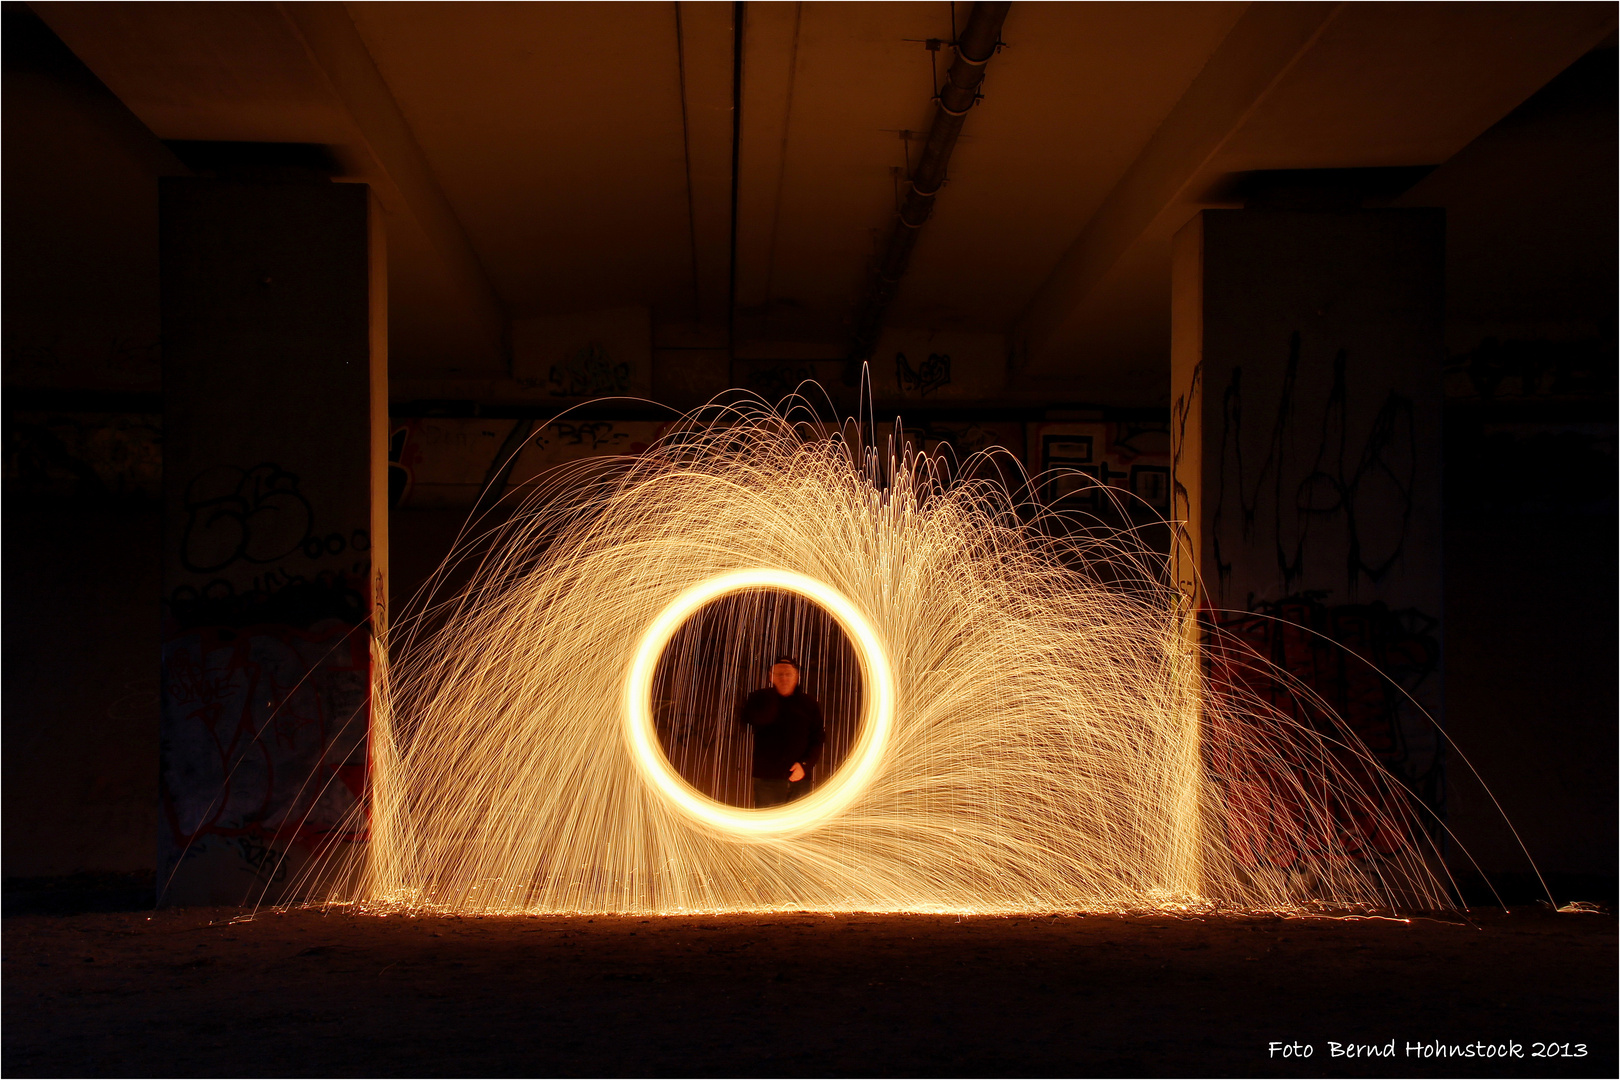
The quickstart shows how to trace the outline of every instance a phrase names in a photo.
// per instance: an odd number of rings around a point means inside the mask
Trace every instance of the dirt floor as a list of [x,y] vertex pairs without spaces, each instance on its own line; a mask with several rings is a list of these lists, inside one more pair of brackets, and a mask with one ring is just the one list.
[[[1617,1072],[1617,925],[1612,915],[1475,912],[1470,920],[1356,921],[1112,917],[986,918],[803,915],[724,917],[371,918],[300,910],[241,921],[235,908],[10,917],[3,921],[3,1069],[6,1076],[513,1075],[982,1075],[1615,1076]],[[1437,1043],[1519,1050],[1505,1058],[1424,1058],[1407,1045]],[[1334,1056],[1333,1043],[1389,1047],[1395,1059]]]

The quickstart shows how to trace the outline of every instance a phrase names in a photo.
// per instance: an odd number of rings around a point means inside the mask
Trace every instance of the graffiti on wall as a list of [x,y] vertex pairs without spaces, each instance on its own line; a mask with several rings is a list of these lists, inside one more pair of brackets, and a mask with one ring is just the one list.
[[[498,472],[496,460],[514,433],[522,445],[507,475],[507,489],[527,483],[549,468],[586,457],[641,452],[668,427],[660,421],[562,420],[543,425],[507,418],[419,417],[399,420],[391,439],[390,496],[396,509],[470,509],[491,475]],[[525,438],[515,427],[520,424],[533,426]]]
[[373,619],[386,603],[373,579],[370,529],[322,518],[317,499],[298,474],[275,461],[246,466],[210,466],[182,481],[164,609],[161,697],[160,790],[160,886],[179,902],[239,902],[253,885],[280,886],[327,843],[364,836],[364,821],[358,817],[365,784]]
[[161,416],[153,413],[57,412],[18,412],[7,414],[5,480],[9,493],[32,496],[154,503],[161,497],[162,473]]
[[410,444],[411,427],[408,423],[391,427],[388,445],[388,504],[390,509],[396,509],[404,503],[410,492],[413,476],[408,452],[415,449]]
[[998,479],[1015,491],[1023,484],[1023,448],[1026,443],[1025,425],[1022,421],[926,420],[902,427],[903,444],[911,451],[925,453],[943,463],[950,476],[961,479],[974,478]]
[[[914,450],[951,455],[958,465],[995,447],[1008,452],[998,466],[980,459],[972,467],[997,472],[1016,488],[1023,482],[1014,461],[1034,474],[1046,473],[1040,495],[1067,508],[1107,512],[1113,503],[1100,492],[1112,488],[1135,515],[1168,514],[1171,502],[1169,421],[1161,419],[1082,422],[1056,421],[923,419],[902,425],[903,440]],[[390,441],[390,492],[394,507],[406,509],[464,509],[472,506],[501,452],[521,420],[486,417],[416,417],[397,420]],[[528,483],[551,467],[594,456],[638,454],[671,430],[669,421],[570,419],[532,427],[507,478],[508,489]],[[762,390],[789,392],[814,371],[810,364],[783,363],[752,367]]]
[[359,809],[364,796],[370,675],[370,636],[350,623],[330,618],[305,629],[263,624],[246,627],[204,626],[169,639],[163,649],[162,707],[165,720],[161,747],[162,881],[166,881],[181,862],[222,845],[238,854],[245,896],[253,881],[272,885],[286,880],[293,849],[313,850],[336,839],[352,839],[365,825]]
[[833,366],[825,362],[797,361],[740,361],[738,366],[744,369],[740,380],[742,385],[770,401],[775,401],[800,389],[802,384],[827,378],[824,372],[818,372],[818,367],[831,370]]
[[630,434],[613,421],[559,421],[541,434],[540,441],[547,444],[554,439],[558,445],[584,447],[593,450],[623,451],[630,439]]
[[259,565],[277,562],[315,542],[319,555],[323,542],[311,534],[313,512],[305,495],[299,489],[299,477],[271,463],[262,463],[249,469],[222,467],[203,470],[187,486],[182,503],[186,518],[181,539],[181,563],[188,572],[203,574],[217,572],[240,560]]
[[914,393],[925,398],[932,392],[952,382],[950,354],[932,353],[914,369],[904,352],[897,352],[895,358],[897,384],[902,395]]
[[1111,512],[1116,505],[1125,508],[1127,513],[1146,512],[1162,515],[1169,513],[1171,501],[1169,423],[1161,421],[1051,422],[1031,425],[1030,452],[1031,466],[1041,477],[1041,495],[1049,505],[1096,514]]
[[367,604],[364,588],[369,562],[360,559],[347,571],[324,570],[310,575],[289,567],[277,567],[255,574],[242,585],[220,576],[199,585],[181,584],[174,587],[167,597],[169,624],[173,631],[209,625],[246,626],[259,623],[305,626],[333,617],[357,626],[365,621]]
[[[1211,772],[1223,784],[1234,810],[1232,842],[1245,860],[1287,869],[1306,851],[1368,859],[1411,847],[1414,827],[1429,828],[1444,810],[1443,744],[1434,719],[1440,707],[1440,646],[1437,577],[1414,570],[1438,561],[1415,526],[1425,514],[1418,495],[1438,464],[1427,450],[1436,431],[1418,431],[1418,404],[1398,377],[1369,380],[1389,362],[1373,359],[1357,367],[1348,349],[1333,345],[1314,355],[1294,330],[1280,365],[1235,366],[1205,389],[1203,417],[1203,477],[1176,477],[1203,486],[1206,654],[1211,687],[1275,718],[1280,731],[1309,731],[1330,741],[1346,797],[1330,803],[1330,819],[1309,822],[1291,794],[1323,786],[1301,761],[1288,760],[1288,739],[1282,738],[1283,760],[1259,760],[1217,727],[1207,743]],[[1411,797],[1430,817],[1413,824],[1402,810]],[[1377,822],[1408,821],[1397,830]]]
[[1491,401],[1604,399],[1611,401],[1620,378],[1615,362],[1614,342],[1595,338],[1573,341],[1523,340],[1486,337],[1473,349],[1449,357],[1445,370],[1445,392],[1447,399],[1475,399]]
[[512,419],[414,417],[395,421],[390,437],[390,507],[408,509],[471,506],[498,452],[516,422]]
[[[1302,335],[1292,333],[1281,388],[1273,410],[1245,397],[1242,366],[1234,367],[1221,399],[1221,429],[1215,487],[1210,499],[1209,542],[1217,578],[1217,599],[1224,604],[1230,597],[1236,549],[1258,544],[1268,549],[1283,593],[1297,592],[1307,580],[1335,579],[1353,599],[1364,583],[1379,584],[1402,559],[1414,507],[1414,488],[1419,466],[1413,401],[1394,389],[1388,391],[1369,423],[1353,427],[1348,410],[1347,352],[1340,348],[1333,358],[1331,387],[1318,412],[1310,412],[1297,395]],[[1342,568],[1324,568],[1320,562],[1327,552],[1341,552]]]
[[185,489],[181,504],[185,516],[179,539],[179,564],[190,579],[174,586],[167,597],[171,630],[214,624],[240,626],[261,621],[303,627],[325,618],[340,618],[356,626],[366,619],[365,582],[370,570],[370,534],[367,528],[318,530],[315,512],[296,475],[274,463],[264,462],[250,468],[216,467],[199,471]]
[[615,362],[600,343],[591,343],[574,350],[565,360],[550,367],[548,379],[551,395],[557,397],[593,397],[628,394],[631,389],[631,365],[627,362]]
[[[1304,852],[1332,852],[1367,858],[1405,848],[1413,838],[1392,831],[1365,812],[1366,805],[1382,809],[1381,821],[1400,821],[1401,788],[1437,814],[1445,800],[1441,734],[1416,703],[1433,695],[1439,675],[1438,619],[1415,609],[1393,610],[1382,603],[1327,605],[1320,594],[1304,594],[1260,606],[1250,613],[1206,613],[1206,659],[1211,689],[1251,708],[1258,706],[1276,720],[1328,737],[1338,767],[1363,805],[1340,798],[1331,803],[1333,835],[1325,835],[1303,817],[1294,792],[1321,784],[1304,759],[1260,760],[1242,740],[1216,726],[1205,743],[1211,774],[1222,786],[1232,810],[1232,845],[1247,862],[1287,869],[1299,863]],[[1366,747],[1381,769],[1348,750],[1348,735]]]
[[1194,524],[1195,508],[1192,490],[1202,491],[1202,477],[1198,474],[1202,455],[1188,452],[1200,436],[1201,416],[1196,417],[1200,424],[1194,425],[1195,411],[1202,411],[1204,365],[1200,362],[1193,366],[1186,388],[1176,395],[1171,411],[1172,455],[1170,466],[1170,504],[1167,517],[1172,527],[1172,561],[1176,587],[1191,607],[1198,607],[1201,586],[1198,570],[1199,554]]

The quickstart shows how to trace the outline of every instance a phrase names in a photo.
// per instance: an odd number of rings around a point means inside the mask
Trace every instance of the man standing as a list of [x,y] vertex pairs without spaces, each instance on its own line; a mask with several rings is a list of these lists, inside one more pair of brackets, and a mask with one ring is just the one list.
[[751,693],[742,707],[740,720],[754,729],[753,784],[755,808],[761,809],[790,802],[809,791],[808,773],[818,760],[824,741],[824,727],[820,705],[802,691],[798,661],[790,656],[778,656],[770,670],[771,686]]

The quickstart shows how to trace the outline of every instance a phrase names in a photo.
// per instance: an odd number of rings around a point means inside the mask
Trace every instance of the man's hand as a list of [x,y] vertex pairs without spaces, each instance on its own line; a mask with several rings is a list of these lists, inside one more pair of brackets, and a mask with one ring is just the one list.
[[801,763],[795,762],[790,771],[789,780],[793,782],[798,782],[803,780],[805,776],[805,771]]

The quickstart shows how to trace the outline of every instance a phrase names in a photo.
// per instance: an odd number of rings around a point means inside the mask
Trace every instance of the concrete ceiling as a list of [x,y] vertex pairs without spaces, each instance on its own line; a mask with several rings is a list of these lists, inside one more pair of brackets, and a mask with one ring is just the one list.
[[[649,307],[662,344],[724,346],[734,313],[738,355],[840,354],[871,255],[892,214],[906,164],[931,120],[932,59],[942,78],[951,50],[930,53],[926,40],[951,38],[952,6],[942,3],[309,3],[34,3],[33,8],[160,139],[319,143],[331,147],[344,178],[372,183],[388,216],[392,355],[402,374],[504,373],[512,319],[625,306]],[[1095,399],[1135,397],[1162,376],[1168,344],[1168,238],[1200,207],[1229,204],[1224,178],[1255,170],[1436,165],[1448,159],[1613,31],[1611,4],[1015,3],[951,166],[951,175],[888,318],[892,326],[1007,334],[1022,381],[1084,380]],[[741,69],[740,107],[734,156],[733,71]],[[744,11],[741,57],[735,56],[733,13]]]

